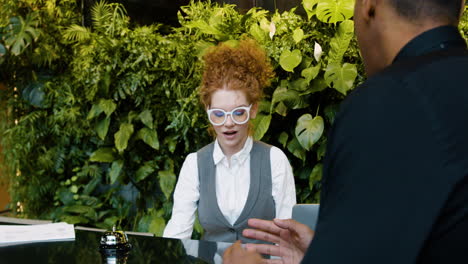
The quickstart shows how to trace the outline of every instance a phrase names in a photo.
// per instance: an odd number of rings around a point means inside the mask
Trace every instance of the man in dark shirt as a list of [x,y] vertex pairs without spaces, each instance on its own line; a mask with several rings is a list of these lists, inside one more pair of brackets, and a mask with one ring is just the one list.
[[457,0],[356,0],[354,19],[358,41],[369,79],[349,95],[342,105],[329,137],[329,143],[325,160],[320,212],[315,234],[305,226],[292,220],[265,221],[251,218],[249,225],[256,229],[244,230],[244,236],[276,243],[278,245],[248,245],[245,251],[237,243],[225,252],[225,263],[258,263],[259,255],[250,251],[279,256],[283,259],[266,260],[267,263],[348,263],[468,263],[468,53],[466,43],[456,28],[465,1]]

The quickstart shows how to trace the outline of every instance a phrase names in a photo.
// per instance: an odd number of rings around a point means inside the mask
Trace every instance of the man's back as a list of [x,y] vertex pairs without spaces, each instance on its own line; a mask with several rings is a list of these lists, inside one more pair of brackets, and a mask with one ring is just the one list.
[[[453,27],[442,27],[423,34],[412,41],[400,52],[396,60],[391,66],[371,78],[354,92],[343,104],[331,133],[325,166],[320,214],[315,237],[303,262],[320,263],[341,263],[345,261],[355,261],[361,263],[456,263],[468,263],[468,56],[464,42]],[[354,243],[358,237],[360,243]]]

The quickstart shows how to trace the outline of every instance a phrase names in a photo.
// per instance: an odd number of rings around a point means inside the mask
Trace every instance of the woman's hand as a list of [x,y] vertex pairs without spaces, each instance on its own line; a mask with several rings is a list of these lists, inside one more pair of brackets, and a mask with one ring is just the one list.
[[291,219],[284,220],[276,219],[269,221],[258,219],[249,219],[248,225],[256,229],[246,229],[243,231],[243,235],[250,238],[275,243],[275,245],[263,244],[247,244],[246,246],[248,250],[254,250],[259,253],[280,257],[282,259],[276,259],[264,260],[265,263],[272,263],[295,264],[301,262],[308,247],[315,233],[307,226]]

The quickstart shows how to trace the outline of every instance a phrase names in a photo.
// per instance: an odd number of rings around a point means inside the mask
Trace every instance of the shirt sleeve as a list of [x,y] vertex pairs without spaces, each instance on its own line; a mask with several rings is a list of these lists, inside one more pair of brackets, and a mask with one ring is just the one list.
[[272,183],[272,195],[275,202],[276,212],[276,218],[283,219],[287,219],[291,218],[292,214],[292,208],[296,203],[296,194],[294,178],[291,166],[286,156],[279,148],[275,147],[271,147],[270,154],[271,165]]
[[434,225],[450,191],[450,185],[443,179],[448,173],[444,169],[439,145],[430,120],[423,109],[425,109],[418,97],[413,95],[409,89],[394,90],[403,84],[389,82],[385,86],[361,87],[350,102],[345,102],[329,137],[329,144],[324,165],[324,174],[320,210],[315,236],[302,263],[381,263],[417,263],[418,254],[421,250]]
[[174,203],[172,211],[172,215],[164,231],[163,237],[166,237],[184,239],[190,239],[192,234],[195,217],[195,213],[197,209],[197,203],[199,199],[199,180],[198,176],[197,153],[190,153],[187,157],[182,166],[174,194]]

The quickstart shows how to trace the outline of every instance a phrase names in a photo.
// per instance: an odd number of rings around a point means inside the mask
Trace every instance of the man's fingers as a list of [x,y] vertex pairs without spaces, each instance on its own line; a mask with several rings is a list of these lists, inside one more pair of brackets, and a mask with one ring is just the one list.
[[314,232],[306,225],[298,222],[292,219],[274,219],[273,221],[275,225],[279,227],[280,228],[287,229],[291,231],[295,231],[297,233],[305,233],[303,232],[312,233]]
[[278,227],[273,221],[270,221],[259,219],[252,218],[248,220],[248,225],[253,228],[263,230],[270,233],[275,234],[279,234],[282,229],[283,228]]
[[258,253],[274,256],[280,256],[280,249],[279,247],[275,245],[263,244],[246,244],[246,248],[250,251],[254,250]]
[[262,231],[263,230],[248,229],[246,229],[242,231],[243,236],[254,239],[268,242],[275,243],[279,243],[280,241],[280,237],[277,235]]

